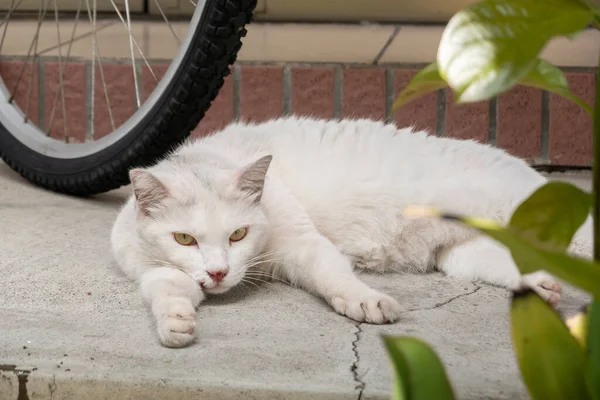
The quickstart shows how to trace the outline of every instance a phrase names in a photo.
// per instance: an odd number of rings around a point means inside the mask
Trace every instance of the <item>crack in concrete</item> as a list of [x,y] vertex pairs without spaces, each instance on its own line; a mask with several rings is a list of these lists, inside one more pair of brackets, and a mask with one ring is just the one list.
[[50,392],[50,400],[52,400],[54,396],[54,394],[57,388],[56,383],[56,376],[53,372],[52,377],[52,382],[48,384]]
[[360,336],[362,332],[361,323],[355,323],[356,330],[354,333],[355,338],[352,342],[352,349],[354,356],[354,361],[349,369],[352,373],[354,382],[356,383],[355,390],[359,391],[358,395],[357,400],[361,400],[366,385],[358,373],[358,365],[360,358],[358,351],[357,345],[360,340]]
[[408,312],[428,310],[439,308],[448,304],[459,298],[471,295],[479,291],[482,287],[475,283],[472,284],[476,287],[472,290],[466,293],[463,293],[455,296],[443,302],[434,304],[433,306],[429,307],[421,308],[409,309],[404,312]]

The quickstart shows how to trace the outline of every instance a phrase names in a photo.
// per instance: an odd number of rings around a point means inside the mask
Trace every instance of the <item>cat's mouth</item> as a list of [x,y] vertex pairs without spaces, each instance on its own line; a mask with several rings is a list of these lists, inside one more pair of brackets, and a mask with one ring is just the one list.
[[201,287],[204,292],[211,294],[219,294],[227,292],[230,288],[228,285],[224,285],[223,282],[208,282],[202,281],[204,282],[198,282],[199,286]]

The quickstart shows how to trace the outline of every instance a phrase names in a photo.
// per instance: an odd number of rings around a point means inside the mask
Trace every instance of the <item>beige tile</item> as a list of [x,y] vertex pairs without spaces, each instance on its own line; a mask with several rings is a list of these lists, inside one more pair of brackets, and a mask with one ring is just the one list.
[[392,33],[394,28],[390,26],[362,25],[308,24],[253,24],[248,27],[248,34],[244,40],[238,59],[244,61],[286,61],[309,62],[344,62],[371,63]]
[[[444,27],[440,26],[402,26],[399,32],[381,58],[379,63],[428,63],[435,60],[439,43]],[[541,55],[546,60],[557,66],[574,66],[587,67],[596,66],[600,50],[600,32],[590,29],[572,41],[566,38],[556,38],[551,41]]]
[[[179,44],[168,25],[162,21],[132,22],[132,30],[136,43],[147,59],[172,59],[179,48]],[[102,58],[121,59],[130,59],[130,44],[128,31],[120,21],[117,21],[99,31],[97,35],[97,40]],[[92,58],[92,34],[78,40],[73,44],[71,52],[72,56],[88,59]],[[189,25],[184,22],[170,24],[178,40],[184,40]],[[134,44],[135,58],[142,59],[140,53]],[[45,55],[58,55],[58,50],[47,51]],[[68,44],[61,47],[61,52],[65,55]],[[52,44],[56,43],[55,39]]]
[[542,52],[541,57],[553,64],[557,66],[569,66],[592,67],[596,67],[598,62],[600,47],[600,32],[596,30],[587,30],[576,38],[572,40],[563,37],[553,39]]
[[167,24],[161,21],[150,23],[146,23],[145,27],[147,34],[147,45],[148,49],[145,53],[149,59],[172,59],[177,53],[179,49],[179,42],[184,40],[189,26],[188,22],[172,23],[170,29]]
[[[98,30],[96,34],[96,39],[100,56],[103,58],[120,59],[130,59],[130,47],[128,31],[120,21],[116,21]],[[93,39],[94,37],[88,27],[87,35],[73,42],[70,53],[73,58],[91,59],[93,54]],[[144,51],[147,41],[144,34],[143,23],[132,24],[131,30],[139,47]],[[59,56],[58,47],[44,52],[45,56]],[[64,44],[60,50],[63,55],[67,52],[69,44]],[[54,40],[52,45],[56,45],[56,40]]]
[[444,27],[442,26],[402,26],[394,39],[380,59],[379,63],[428,63],[435,60],[439,43]]
[[[32,21],[23,20],[19,21],[11,21],[8,25],[2,49],[2,56],[20,56],[27,55],[38,29],[37,21]],[[39,28],[37,48],[38,53],[42,53],[45,50],[56,46],[58,42],[58,35],[56,25],[54,21],[45,21]],[[71,37],[75,27],[75,37],[83,35],[91,30],[89,23],[80,21],[75,25],[74,21],[64,21],[59,24],[60,42],[68,42]],[[103,27],[102,23],[98,23],[99,27]],[[33,55],[33,48],[31,53]]]

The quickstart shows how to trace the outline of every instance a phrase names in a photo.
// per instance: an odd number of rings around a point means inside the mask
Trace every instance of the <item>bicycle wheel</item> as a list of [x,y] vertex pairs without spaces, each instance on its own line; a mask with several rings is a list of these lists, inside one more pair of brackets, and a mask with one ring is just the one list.
[[[186,34],[163,77],[143,104],[140,102],[138,85],[140,65],[145,69],[152,68],[144,56],[134,60],[134,49],[142,53],[132,32],[131,13],[126,0],[122,12],[112,0],[113,12],[113,22],[126,29],[131,50],[132,78],[135,82],[137,101],[136,111],[123,123],[116,127],[110,112],[110,101],[106,95],[112,126],[111,131],[96,140],[88,132],[85,140],[78,143],[65,135],[56,138],[37,124],[22,109],[31,107],[15,103],[15,91],[9,89],[3,80],[0,84],[0,157],[11,167],[28,180],[49,190],[74,195],[90,195],[114,189],[129,183],[128,172],[133,167],[152,164],[187,138],[201,119],[220,90],[241,46],[241,38],[247,33],[243,26],[250,21],[257,0],[198,0]],[[37,48],[41,39],[40,30],[44,20],[53,15],[58,29],[61,12],[56,8],[57,0],[39,0],[37,31],[23,65],[33,65],[41,59],[33,48]],[[96,9],[96,0],[79,0],[77,18],[87,13],[88,23],[95,27],[106,21],[97,17],[103,14]],[[102,70],[102,59],[93,31],[92,69],[96,76],[92,81],[106,82]],[[10,20],[17,16],[16,8],[23,0],[13,0],[11,8],[0,24],[5,33]],[[70,60],[59,49],[58,58],[60,86]],[[54,105],[66,112],[64,88],[60,88],[54,99]],[[169,22],[158,1],[154,0],[165,22]],[[19,80],[24,80],[28,72],[20,72]],[[59,48],[65,46],[58,33]],[[168,28],[174,33],[170,23]]]

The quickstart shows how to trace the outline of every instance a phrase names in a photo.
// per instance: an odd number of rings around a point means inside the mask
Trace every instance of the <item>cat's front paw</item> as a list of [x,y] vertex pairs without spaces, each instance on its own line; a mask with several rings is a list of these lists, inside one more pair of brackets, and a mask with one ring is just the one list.
[[521,281],[521,288],[530,288],[546,301],[553,306],[557,306],[561,296],[561,288],[559,283],[550,275],[543,271],[540,271],[522,276]]
[[157,316],[157,331],[162,344],[167,347],[174,347],[172,348],[184,347],[192,343],[196,338],[195,332],[196,322],[196,313],[191,303],[188,299],[180,298],[169,298],[163,305],[161,314]]
[[398,320],[401,309],[399,304],[396,300],[389,296],[379,292],[372,290],[365,293],[350,293],[335,297],[331,300],[331,304],[335,311],[356,321],[377,324],[392,323]]

